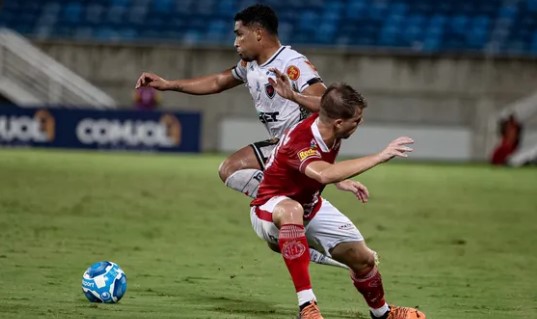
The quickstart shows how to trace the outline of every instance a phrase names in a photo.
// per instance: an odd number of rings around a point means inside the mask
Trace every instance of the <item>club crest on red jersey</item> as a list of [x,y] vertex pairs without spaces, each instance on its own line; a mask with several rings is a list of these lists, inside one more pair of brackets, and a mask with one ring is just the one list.
[[299,68],[293,65],[292,65],[287,68],[286,73],[290,80],[295,81],[300,77],[300,72]]
[[275,91],[274,87],[269,83],[265,84],[265,91],[268,97],[271,99],[274,97],[276,92]]

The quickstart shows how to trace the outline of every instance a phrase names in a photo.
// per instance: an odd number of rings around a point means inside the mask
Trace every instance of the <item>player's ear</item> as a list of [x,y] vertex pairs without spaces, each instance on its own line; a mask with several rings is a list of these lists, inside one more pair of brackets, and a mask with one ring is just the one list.
[[256,28],[255,28],[254,32],[256,36],[256,39],[258,42],[261,41],[263,32],[263,29],[258,27]]
[[335,119],[334,122],[334,126],[338,128],[340,128],[342,126],[343,120],[344,119]]

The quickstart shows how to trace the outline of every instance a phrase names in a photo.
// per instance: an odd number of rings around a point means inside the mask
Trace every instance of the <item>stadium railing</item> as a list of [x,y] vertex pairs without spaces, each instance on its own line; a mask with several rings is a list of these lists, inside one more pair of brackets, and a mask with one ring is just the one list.
[[0,28],[0,92],[21,106],[33,106],[37,104],[46,105],[82,106],[102,109],[111,108],[116,108],[117,104],[115,100],[101,90],[56,61],[34,46],[21,35],[9,29]]

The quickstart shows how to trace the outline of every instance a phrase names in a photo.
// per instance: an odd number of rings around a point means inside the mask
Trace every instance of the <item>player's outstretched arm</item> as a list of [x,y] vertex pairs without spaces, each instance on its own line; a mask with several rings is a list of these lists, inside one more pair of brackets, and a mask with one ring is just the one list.
[[136,84],[136,88],[144,86],[151,87],[163,91],[171,90],[184,93],[196,95],[204,95],[218,93],[236,86],[242,83],[233,76],[230,68],[219,73],[189,79],[173,80],[167,80],[155,74],[146,72],[142,73],[138,79]]
[[296,92],[292,88],[290,80],[287,75],[281,72],[276,68],[269,69],[275,74],[275,78],[269,78],[269,82],[275,89],[278,94],[284,98],[292,101],[304,107],[312,112],[318,112],[320,109],[321,98],[326,90],[326,86],[322,82],[316,83],[308,87],[301,93]]
[[305,174],[309,177],[323,184],[337,183],[362,173],[379,164],[387,161],[395,157],[407,157],[407,152],[413,151],[413,149],[407,146],[415,141],[408,137],[399,137],[393,141],[382,151],[376,154],[354,159],[344,161],[333,164],[323,161],[315,161],[308,164],[305,169]]

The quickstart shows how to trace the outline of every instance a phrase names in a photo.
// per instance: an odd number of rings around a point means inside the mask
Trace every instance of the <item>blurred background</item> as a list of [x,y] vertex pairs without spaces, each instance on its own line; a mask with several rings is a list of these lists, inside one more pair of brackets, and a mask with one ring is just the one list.
[[217,95],[200,97],[176,93],[133,90],[140,72],[151,71],[169,79],[186,78],[220,71],[237,63],[238,57],[233,48],[233,16],[239,10],[258,2],[272,5],[280,19],[279,33],[282,42],[304,53],[318,69],[325,82],[344,81],[358,88],[370,102],[362,132],[351,139],[343,150],[345,155],[360,155],[376,151],[395,136],[407,133],[417,141],[413,159],[522,165],[535,162],[537,153],[537,0],[392,0],[302,0],[290,1],[204,0],[20,0],[3,2],[0,12],[0,145],[198,152],[229,152],[267,136],[256,115],[248,91],[241,87]]
[[[489,165],[524,166],[537,163],[537,0],[295,0],[289,1],[193,0],[0,0],[0,287],[1,318],[118,318],[259,319],[296,318],[296,299],[283,262],[252,231],[248,214],[249,198],[222,185],[217,170],[227,154],[253,142],[268,138],[247,89],[241,86],[216,95],[202,96],[134,89],[137,78],[146,70],[168,79],[188,78],[222,71],[237,64],[239,59],[233,47],[233,15],[256,1],[271,5],[279,16],[281,41],[307,56],[327,84],[342,80],[359,89],[369,101],[364,124],[340,149],[344,156],[357,156],[376,152],[394,138],[405,134],[415,138],[414,152],[406,159],[383,165],[358,177],[371,191],[370,203],[359,206],[352,196],[328,186],[324,194],[357,224],[371,246],[380,253],[390,303],[419,307],[431,318],[456,319],[537,318],[537,256],[534,245],[537,241],[537,171],[534,167],[506,168]],[[345,272],[331,267],[310,267],[324,315],[333,319],[369,318],[367,306],[359,300]],[[88,304],[79,284],[85,268],[101,259],[119,263],[128,276],[128,291],[119,305]]]

